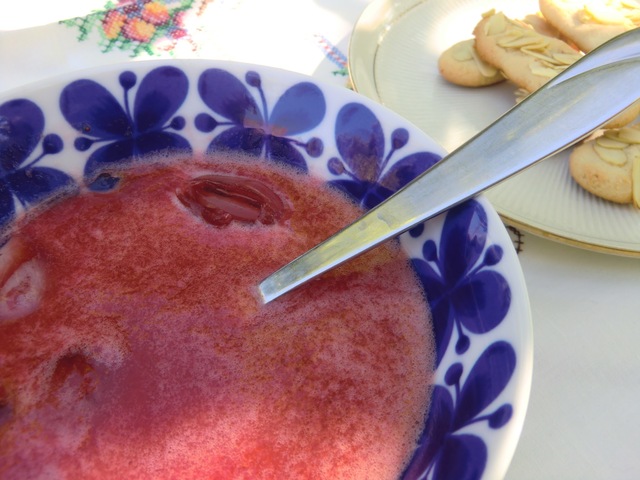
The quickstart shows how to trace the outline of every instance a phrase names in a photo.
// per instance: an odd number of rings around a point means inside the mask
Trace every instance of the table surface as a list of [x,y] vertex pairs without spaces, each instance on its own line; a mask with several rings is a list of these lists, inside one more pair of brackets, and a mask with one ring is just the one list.
[[[640,260],[592,252],[560,244],[521,231],[523,240],[519,256],[529,292],[533,319],[534,343],[534,370],[531,397],[522,435],[506,479],[640,479],[640,418],[636,409],[640,399],[640,347]],[[144,50],[135,50],[132,43],[107,46],[96,30],[103,24],[97,19],[107,5],[107,0],[52,2],[46,0],[20,0],[0,17],[0,91],[19,87],[25,83],[68,71],[101,64],[169,57],[229,59],[279,67],[310,75],[318,79],[349,86],[346,56],[352,28],[369,0],[194,0],[181,25],[174,25],[174,33]],[[60,23],[61,19],[76,17],[76,21]],[[166,4],[177,3],[171,0],[157,1]]]

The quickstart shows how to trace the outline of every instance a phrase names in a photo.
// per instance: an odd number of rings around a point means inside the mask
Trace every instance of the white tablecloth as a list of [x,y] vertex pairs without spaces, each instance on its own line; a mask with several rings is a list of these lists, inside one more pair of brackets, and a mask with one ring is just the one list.
[[[507,479],[640,479],[640,417],[638,410],[640,397],[640,260],[595,253],[563,245],[525,233],[520,257],[530,296],[534,335],[534,373],[530,404],[521,439],[507,475]],[[126,60],[138,61],[159,56],[219,58],[270,65],[304,73],[326,81],[347,85],[346,57],[351,30],[369,0],[218,0],[194,2],[202,7],[196,16],[184,20],[191,23],[189,35],[163,45],[152,52],[134,52],[125,45],[107,51],[97,43],[96,25],[60,24],[55,20],[89,14],[92,10],[105,7],[106,1],[92,0],[59,3],[45,0],[22,0],[3,12],[0,18],[0,91],[70,70]],[[87,38],[78,41],[83,27]]]

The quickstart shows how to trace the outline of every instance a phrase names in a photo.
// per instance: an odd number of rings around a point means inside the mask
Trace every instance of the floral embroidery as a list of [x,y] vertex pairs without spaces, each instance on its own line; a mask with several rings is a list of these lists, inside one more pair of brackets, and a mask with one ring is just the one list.
[[329,61],[336,65],[339,69],[331,73],[337,76],[348,76],[348,63],[346,55],[343,53],[325,37],[321,35],[314,35],[320,47]]
[[[37,165],[46,155],[57,154],[63,149],[63,141],[57,134],[49,134],[43,137],[45,119],[42,110],[34,103],[27,99],[14,99],[0,105],[0,227],[3,227],[13,220],[16,214],[14,195],[24,208],[30,207],[75,184],[69,175],[57,169]],[[32,154],[38,145],[42,145],[42,152],[34,157]]]
[[409,139],[409,132],[403,128],[395,129],[391,135],[391,147],[385,156],[385,136],[378,118],[370,109],[360,103],[349,103],[339,111],[335,127],[335,140],[342,159],[333,157],[329,160],[328,167],[332,174],[341,176],[341,178],[331,181],[333,185],[343,190],[369,209],[375,206],[437,162],[441,157],[431,152],[421,152],[413,153],[395,162],[387,169],[390,160],[396,152],[404,147]]
[[108,89],[93,80],[80,79],[66,86],[60,95],[60,108],[67,122],[83,136],[77,138],[74,145],[79,152],[89,150],[95,143],[106,143],[91,153],[86,163],[84,171],[85,178],[94,190],[110,189],[118,179],[98,174],[106,168],[132,160],[139,160],[149,154],[172,152],[191,152],[191,147],[185,138],[168,130],[181,130],[186,123],[183,117],[174,115],[183,103],[188,93],[188,80],[184,72],[174,67],[158,67],[143,78],[137,90],[132,112],[129,105],[129,92],[136,85],[137,77],[133,72],[125,71],[119,77],[120,84],[124,91],[124,108]]
[[310,82],[302,82],[294,84],[283,93],[270,112],[262,87],[260,74],[249,71],[245,76],[246,84],[258,91],[259,97],[259,104],[242,81],[223,69],[208,69],[199,77],[198,90],[203,101],[209,108],[228,120],[220,122],[207,113],[201,113],[196,118],[196,127],[203,133],[225,128],[213,138],[208,148],[209,152],[229,150],[239,150],[250,155],[259,156],[290,165],[304,171],[308,169],[300,147],[310,156],[317,157],[322,154],[323,145],[320,139],[312,138],[305,142],[297,140],[293,136],[309,131],[321,124],[325,116],[326,106],[324,95],[318,86]]
[[130,51],[133,57],[137,56],[144,52],[150,55],[155,55],[159,50],[171,51],[179,40],[191,40],[184,19],[186,14],[193,11],[197,14],[201,14],[209,0],[121,0],[117,2],[109,1],[102,10],[83,17],[79,17],[61,22],[71,27],[77,27],[80,32],[78,40],[84,42],[94,30],[100,32],[100,39],[99,44],[105,53],[115,48],[125,51]]

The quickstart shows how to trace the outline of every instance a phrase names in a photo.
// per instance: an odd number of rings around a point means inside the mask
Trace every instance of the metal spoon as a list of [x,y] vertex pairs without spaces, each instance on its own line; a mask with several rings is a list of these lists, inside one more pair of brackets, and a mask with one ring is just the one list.
[[530,166],[559,152],[584,138],[640,98],[640,88],[636,87],[640,73],[640,29],[636,29],[613,39],[584,57],[506,113],[496,121],[385,201],[366,213],[353,223],[274,273],[260,283],[259,288],[265,302],[269,302],[326,271],[394,237],[460,203]]

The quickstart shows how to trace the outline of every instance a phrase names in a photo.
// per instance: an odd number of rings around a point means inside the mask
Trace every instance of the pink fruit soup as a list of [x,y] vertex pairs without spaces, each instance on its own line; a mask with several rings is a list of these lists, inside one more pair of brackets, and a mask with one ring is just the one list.
[[260,163],[221,158],[215,161],[166,162],[125,172],[116,190],[108,193],[87,192],[61,200],[17,226],[0,259],[0,478],[276,478],[397,478],[410,457],[425,420],[434,359],[428,307],[409,263],[395,244],[377,249],[264,306],[256,286],[264,277],[353,220],[361,211],[342,195],[308,176]]

